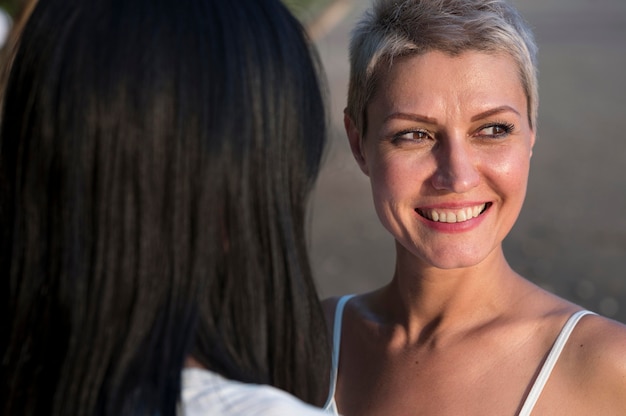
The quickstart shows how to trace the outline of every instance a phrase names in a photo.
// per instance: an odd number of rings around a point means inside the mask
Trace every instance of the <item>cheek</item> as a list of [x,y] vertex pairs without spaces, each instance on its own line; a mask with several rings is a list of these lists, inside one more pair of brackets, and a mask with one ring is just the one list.
[[374,208],[378,218],[383,227],[394,236],[399,232],[399,229],[405,228],[400,225],[406,221],[407,210],[401,208],[407,206],[407,200],[410,201],[415,197],[416,191],[419,187],[416,178],[412,176],[405,165],[396,161],[384,163],[381,162],[374,165],[370,171],[370,178]]
[[417,205],[424,188],[429,183],[428,178],[432,173],[432,161],[427,157],[399,152],[391,152],[375,160],[370,169],[370,177],[374,206],[380,220],[387,229],[394,228],[393,224],[406,220],[406,215],[411,215],[412,207]]
[[391,201],[403,198],[415,192],[420,189],[420,185],[423,179],[418,173],[425,170],[419,168],[419,161],[397,154],[387,154],[375,159],[371,167],[370,174],[371,184],[376,198]]
[[509,198],[518,198],[523,200],[525,196],[529,173],[530,163],[530,154],[523,149],[519,151],[512,151],[503,157],[503,155],[491,161],[488,164],[491,174],[489,175],[494,187],[500,188],[503,192],[509,194]]

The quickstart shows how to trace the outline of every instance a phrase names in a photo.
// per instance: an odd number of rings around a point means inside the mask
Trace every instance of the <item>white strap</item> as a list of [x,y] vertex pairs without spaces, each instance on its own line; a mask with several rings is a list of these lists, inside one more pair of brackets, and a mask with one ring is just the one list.
[[333,338],[332,361],[332,365],[330,379],[329,395],[323,409],[332,414],[338,414],[334,397],[335,395],[338,371],[338,364],[340,351],[342,319],[345,306],[348,301],[355,296],[354,294],[352,295],[345,295],[340,298],[336,306],[333,327]]
[[531,389],[521,410],[518,416],[530,416],[531,413],[548,380],[559,357],[571,334],[581,318],[586,315],[595,313],[585,310],[581,310],[572,315],[565,324],[555,342]]

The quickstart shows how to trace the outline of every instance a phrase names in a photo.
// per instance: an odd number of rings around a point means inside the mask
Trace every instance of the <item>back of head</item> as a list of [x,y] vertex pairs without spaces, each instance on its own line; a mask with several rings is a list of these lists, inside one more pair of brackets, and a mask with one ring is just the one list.
[[537,103],[536,48],[532,34],[514,7],[504,0],[378,0],[358,24],[353,33],[350,48],[350,58],[351,68],[347,112],[363,135],[366,125],[365,110],[377,87],[377,80],[395,58],[436,50],[455,55],[471,50],[489,53],[506,53],[515,60],[519,69],[518,75],[527,96],[529,121],[533,128],[536,123]]
[[309,269],[303,232],[306,198],[318,170],[324,142],[325,116],[314,62],[302,29],[278,0],[48,0],[39,2],[24,30],[7,85],[2,122],[0,160],[2,238],[0,252],[3,333],[0,345],[2,414],[67,415],[174,414],[180,386],[180,369],[193,348],[202,363],[228,376],[264,381],[285,387],[310,400],[319,393],[301,381],[317,361],[299,367],[320,346],[307,342],[309,332],[324,326]]

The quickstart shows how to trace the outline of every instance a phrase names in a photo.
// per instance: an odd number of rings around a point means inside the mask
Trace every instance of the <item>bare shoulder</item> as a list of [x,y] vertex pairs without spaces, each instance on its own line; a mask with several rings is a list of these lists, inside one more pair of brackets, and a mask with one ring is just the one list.
[[342,316],[344,320],[349,319],[351,322],[355,320],[357,321],[363,318],[370,317],[377,314],[376,310],[381,309],[375,307],[380,290],[370,292],[361,294],[352,294],[327,298],[321,301],[324,313],[328,323],[333,323],[338,304],[343,298],[344,302],[344,312]]
[[577,328],[572,339],[581,351],[582,357],[592,361],[596,364],[600,364],[606,361],[606,364],[611,364],[626,372],[626,325],[621,323],[601,316],[589,315],[582,319]]
[[570,374],[583,392],[590,397],[600,398],[606,407],[612,411],[619,409],[622,414],[626,414],[626,325],[610,319],[599,316],[585,316],[579,323],[570,340],[566,359],[567,367],[574,374]]

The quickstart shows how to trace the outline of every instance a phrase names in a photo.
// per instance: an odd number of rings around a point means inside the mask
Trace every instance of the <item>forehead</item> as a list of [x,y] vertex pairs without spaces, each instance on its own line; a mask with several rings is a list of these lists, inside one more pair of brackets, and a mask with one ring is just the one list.
[[381,111],[406,110],[415,110],[425,115],[441,111],[472,112],[495,106],[508,105],[517,109],[521,115],[527,117],[526,99],[518,68],[513,58],[506,54],[469,51],[454,55],[438,51],[432,51],[424,54],[408,56],[395,59],[380,75],[375,93],[368,107],[368,113]]

